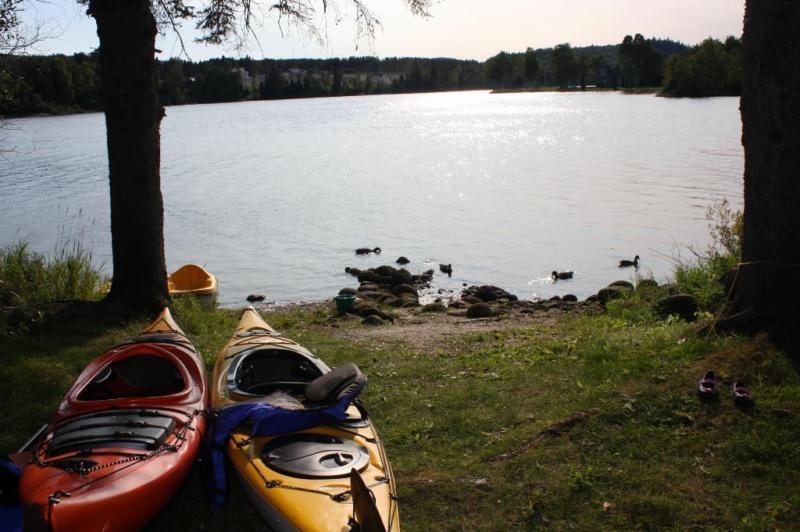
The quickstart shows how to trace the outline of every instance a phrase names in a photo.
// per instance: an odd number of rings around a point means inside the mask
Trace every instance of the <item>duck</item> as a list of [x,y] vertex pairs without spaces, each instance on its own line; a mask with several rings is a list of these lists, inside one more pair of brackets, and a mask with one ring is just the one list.
[[563,272],[553,271],[551,275],[553,281],[570,279],[573,278],[574,271],[565,271]]
[[355,254],[358,255],[366,255],[371,253],[380,254],[382,250],[381,249],[380,247],[376,247],[372,249],[368,248],[358,248],[355,250]]
[[447,276],[452,276],[452,264],[441,264],[440,263],[439,268],[442,273],[445,273],[449,275]]
[[638,263],[640,259],[641,258],[637,255],[636,255],[634,260],[633,261],[627,260],[620,260],[619,263],[619,267],[622,268],[629,267],[633,267],[638,268]]

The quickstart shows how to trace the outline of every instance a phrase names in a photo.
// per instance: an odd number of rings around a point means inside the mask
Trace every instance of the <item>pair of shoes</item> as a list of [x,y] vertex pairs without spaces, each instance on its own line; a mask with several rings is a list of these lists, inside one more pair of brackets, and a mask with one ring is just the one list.
[[[699,397],[704,400],[715,400],[719,398],[719,385],[717,377],[713,371],[709,371],[699,380],[697,392]],[[754,404],[752,394],[742,381],[736,380],[732,387],[732,391],[734,402],[737,406],[744,407],[752,407]]]

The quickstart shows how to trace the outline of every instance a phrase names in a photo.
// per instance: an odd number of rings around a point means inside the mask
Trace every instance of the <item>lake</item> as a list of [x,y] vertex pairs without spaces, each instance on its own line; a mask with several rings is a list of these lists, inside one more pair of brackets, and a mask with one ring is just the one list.
[[[165,250],[170,272],[188,261],[204,265],[219,278],[221,304],[242,304],[249,293],[265,293],[269,301],[286,302],[321,300],[357,283],[343,268],[393,264],[398,255],[408,256],[412,272],[436,268],[435,288],[457,288],[464,284],[495,284],[525,298],[571,293],[583,298],[612,281],[632,278],[633,272],[616,268],[619,259],[642,256],[640,273],[664,281],[672,270],[672,258],[688,245],[703,246],[709,241],[704,209],[725,196],[737,207],[742,203],[743,154],[738,98],[674,99],[606,92],[493,94],[465,92],[309,99],[169,107],[162,125],[162,185],[165,209]],[[0,135],[0,148],[14,150],[3,154],[0,170],[0,245],[24,239],[47,254],[68,238],[79,238],[92,249],[94,260],[110,269],[109,209],[104,118],[100,113],[14,120]],[[575,279],[553,283],[548,276],[552,270],[575,270]],[[384,250],[380,256],[354,256],[354,248],[379,246]],[[438,272],[438,263],[452,263],[452,279]]]

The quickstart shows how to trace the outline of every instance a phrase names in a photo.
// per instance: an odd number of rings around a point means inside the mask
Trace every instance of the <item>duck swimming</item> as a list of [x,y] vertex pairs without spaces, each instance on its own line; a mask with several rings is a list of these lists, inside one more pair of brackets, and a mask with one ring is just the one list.
[[573,278],[574,271],[567,271],[561,272],[553,271],[551,275],[553,281],[570,279]]
[[382,250],[381,249],[380,247],[376,247],[372,249],[368,248],[358,248],[355,250],[355,254],[358,255],[366,255],[371,253],[380,254]]
[[445,273],[449,275],[447,276],[452,276],[452,264],[441,264],[440,263],[439,268],[442,273]]
[[637,255],[636,255],[634,260],[633,261],[627,260],[620,260],[619,263],[619,267],[622,268],[629,267],[633,267],[638,268],[638,263],[640,259],[641,258]]

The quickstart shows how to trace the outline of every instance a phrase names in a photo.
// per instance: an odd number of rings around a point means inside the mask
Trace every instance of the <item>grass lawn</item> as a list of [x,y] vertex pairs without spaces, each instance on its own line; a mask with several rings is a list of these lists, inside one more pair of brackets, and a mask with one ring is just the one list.
[[[410,530],[642,529],[791,530],[800,524],[800,377],[791,357],[763,338],[749,339],[732,336],[698,337],[692,326],[680,321],[659,320],[633,299],[610,303],[608,312],[594,315],[565,314],[549,319],[530,317],[472,322],[444,314],[411,314],[392,325],[372,329],[356,321],[331,319],[334,310],[325,304],[271,311],[264,315],[274,327],[311,349],[333,366],[351,360],[365,370],[371,381],[362,397],[381,431],[398,480],[403,528]],[[140,329],[145,323],[98,323],[76,316],[57,323],[39,324],[26,333],[0,336],[1,449],[13,450],[49,418],[76,375],[90,359]],[[262,523],[235,485],[228,506],[215,516],[207,509],[196,474],[172,505],[149,527],[153,530],[201,530],[256,529]],[[176,314],[210,366],[238,320],[235,310],[205,311],[194,305],[178,302]],[[724,377],[721,402],[701,404],[694,395],[696,380],[709,368]],[[754,393],[757,407],[749,413],[735,408],[728,392],[733,378],[745,378]]]

